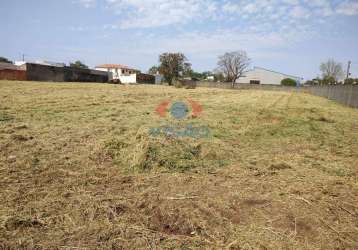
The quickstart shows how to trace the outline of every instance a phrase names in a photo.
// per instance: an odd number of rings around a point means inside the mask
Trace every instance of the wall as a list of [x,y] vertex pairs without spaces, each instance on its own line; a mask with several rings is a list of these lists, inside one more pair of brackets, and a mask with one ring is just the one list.
[[66,67],[59,67],[36,64],[28,63],[26,65],[27,76],[27,80],[34,81],[42,81],[65,82],[108,82],[108,76],[107,72],[97,71],[98,70],[85,69]]
[[60,82],[64,82],[65,74],[64,68],[62,67],[48,66],[36,64],[28,63],[26,65],[27,79],[30,81],[47,81]]
[[1,69],[0,72],[0,80],[12,80],[25,81],[27,79],[26,76],[26,71],[21,70],[5,69]]
[[319,86],[312,86],[307,88],[306,91],[311,94],[319,96],[328,98],[328,99],[336,101],[339,103],[352,107],[358,107],[358,85],[321,85]]
[[155,84],[155,76],[148,74],[147,74],[140,73],[136,75],[136,83],[151,84]]
[[[244,84],[236,84],[234,89],[257,89],[262,90],[285,91],[295,91],[308,93],[319,96],[324,97],[342,104],[348,106],[358,108],[358,85],[328,85],[306,86],[295,87],[276,85],[266,85]],[[197,82],[197,86],[200,87],[218,88],[227,89],[232,89],[231,83],[204,82],[203,82]]]
[[128,75],[120,75],[119,77],[119,81],[120,79],[121,83],[136,83],[137,77],[136,79],[136,74],[132,74]]

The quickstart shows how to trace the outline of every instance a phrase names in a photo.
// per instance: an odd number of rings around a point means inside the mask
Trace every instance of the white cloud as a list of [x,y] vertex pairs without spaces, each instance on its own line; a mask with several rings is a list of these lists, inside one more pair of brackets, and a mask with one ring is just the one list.
[[79,4],[80,4],[86,8],[89,8],[95,6],[96,0],[77,0]]
[[118,28],[118,26],[114,24],[105,24],[104,26],[103,24],[103,29],[108,30],[114,30]]
[[209,0],[148,0],[144,1],[138,0],[107,0],[107,7],[119,15],[123,17],[120,23],[120,27],[125,29],[132,28],[142,28],[159,27],[174,24],[185,24],[191,21],[213,17],[217,8],[216,3]]
[[81,32],[90,30],[90,27],[86,26],[71,26],[69,27],[70,31],[72,31]]
[[[136,51],[144,54],[148,53],[156,55],[163,52],[172,51],[178,51],[195,57],[206,56],[213,56],[215,57],[227,51],[243,49],[248,51],[250,53],[257,53],[264,51],[281,48],[289,48],[297,42],[309,38],[313,36],[312,32],[306,31],[306,27],[298,27],[301,36],[297,36],[296,30],[294,31],[287,29],[286,32],[267,32],[247,31],[243,32],[239,29],[218,29],[209,33],[196,31],[177,34],[173,36],[156,36],[148,39],[138,39],[141,41],[136,46]],[[143,51],[138,51],[141,47]],[[146,49],[150,46],[150,50]]]
[[346,15],[350,16],[353,15],[357,15],[358,13],[358,2],[348,1],[346,1],[338,5],[336,10],[338,14]]
[[[358,3],[351,0],[344,1],[339,4],[333,4],[331,0],[224,0],[220,1],[214,0],[77,0],[86,7],[97,6],[104,3],[108,11],[117,14],[118,22],[102,24],[102,29],[110,34],[111,30],[129,30],[154,29],[160,27],[172,27],[176,29],[171,34],[175,39],[169,37],[159,38],[156,33],[154,47],[159,46],[168,50],[173,50],[182,48],[190,52],[209,50],[213,53],[221,48],[234,48],[245,46],[250,47],[253,43],[259,46],[265,46],[269,47],[282,46],[310,38],[315,33],[321,33],[316,29],[329,18],[326,17],[337,15],[353,15],[358,14]],[[210,22],[215,25],[208,32],[195,32],[191,23],[199,23]],[[71,30],[86,31],[87,27],[76,27]],[[147,35],[144,39],[149,39]],[[227,27],[222,29],[218,27]]]
[[117,14],[119,20],[115,25],[122,29],[149,28],[163,27],[173,25],[184,25],[193,22],[241,20],[245,20],[254,23],[264,22],[273,20],[288,19],[296,19],[301,23],[303,19],[314,22],[314,19],[319,19],[335,15],[354,15],[358,14],[358,2],[350,0],[341,1],[337,4],[338,0],[238,0],[224,0],[220,1],[216,0],[73,0],[88,8],[105,3],[107,9]]
[[282,2],[286,4],[294,5],[298,5],[300,3],[299,0],[283,0]]
[[311,16],[311,12],[307,9],[303,7],[299,6],[297,6],[292,9],[291,14],[294,18],[309,18]]

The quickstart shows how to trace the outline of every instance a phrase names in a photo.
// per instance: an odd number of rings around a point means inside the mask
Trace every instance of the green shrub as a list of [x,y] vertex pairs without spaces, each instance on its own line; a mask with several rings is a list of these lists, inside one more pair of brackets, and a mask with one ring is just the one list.
[[296,81],[290,78],[286,78],[281,81],[281,85],[286,86],[295,86],[297,85]]
[[344,84],[354,85],[353,84],[355,83],[355,79],[351,78],[347,78],[346,80],[345,78]]
[[331,76],[325,76],[322,80],[322,84],[327,85],[336,84],[336,82],[337,82],[335,78]]
[[304,85],[315,85],[316,84],[314,80],[307,80]]
[[182,82],[178,80],[175,80],[173,84],[175,88],[183,88],[184,86]]
[[9,114],[4,112],[0,112],[0,122],[3,122],[13,120],[13,116],[9,115]]

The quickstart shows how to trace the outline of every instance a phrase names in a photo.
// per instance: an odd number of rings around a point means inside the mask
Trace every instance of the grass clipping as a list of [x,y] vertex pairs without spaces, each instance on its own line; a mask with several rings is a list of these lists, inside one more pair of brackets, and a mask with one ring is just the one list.
[[225,157],[225,153],[221,148],[220,143],[216,143],[211,140],[206,139],[180,138],[167,136],[157,137],[150,136],[148,131],[139,131],[131,143],[125,143],[120,138],[113,138],[105,144],[105,151],[113,160],[116,164],[128,169],[137,171],[166,170],[184,172],[189,170],[208,169],[219,167],[226,165]]

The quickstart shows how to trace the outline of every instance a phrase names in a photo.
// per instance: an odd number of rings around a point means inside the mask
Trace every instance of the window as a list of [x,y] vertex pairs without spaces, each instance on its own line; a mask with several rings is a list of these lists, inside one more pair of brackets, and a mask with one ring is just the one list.
[[258,80],[250,80],[250,84],[260,84],[260,81]]

